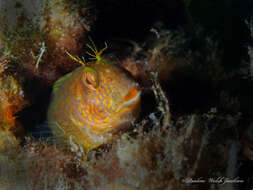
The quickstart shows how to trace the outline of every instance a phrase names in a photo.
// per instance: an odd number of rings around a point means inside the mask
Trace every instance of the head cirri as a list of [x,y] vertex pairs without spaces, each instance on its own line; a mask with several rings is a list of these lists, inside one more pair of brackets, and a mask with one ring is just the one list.
[[74,142],[76,144],[82,147],[86,150],[90,150],[113,140],[122,131],[128,128],[138,117],[140,111],[141,93],[138,83],[127,72],[104,57],[101,56],[103,52],[107,47],[106,43],[104,48],[98,52],[93,42],[93,47],[86,45],[92,50],[93,54],[88,53],[95,61],[87,64],[79,58],[67,53],[72,59],[83,65],[61,78],[54,84],[51,102],[49,106],[48,115],[48,121],[51,129],[58,142],[70,145]]

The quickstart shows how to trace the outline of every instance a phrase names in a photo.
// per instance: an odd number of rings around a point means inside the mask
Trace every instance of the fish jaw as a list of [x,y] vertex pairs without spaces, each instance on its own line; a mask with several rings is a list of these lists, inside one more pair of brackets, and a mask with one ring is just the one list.
[[116,111],[116,119],[117,117],[115,124],[114,123],[111,125],[117,126],[113,128],[113,133],[123,130],[125,128],[127,129],[128,127],[126,126],[131,126],[134,121],[138,118],[141,108],[141,91],[138,86],[135,86],[128,92],[119,106]]

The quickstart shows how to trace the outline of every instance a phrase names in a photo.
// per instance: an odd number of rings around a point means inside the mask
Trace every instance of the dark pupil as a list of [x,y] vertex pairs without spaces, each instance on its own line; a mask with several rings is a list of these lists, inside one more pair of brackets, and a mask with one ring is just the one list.
[[86,78],[86,82],[89,86],[90,85],[92,84],[88,78]]

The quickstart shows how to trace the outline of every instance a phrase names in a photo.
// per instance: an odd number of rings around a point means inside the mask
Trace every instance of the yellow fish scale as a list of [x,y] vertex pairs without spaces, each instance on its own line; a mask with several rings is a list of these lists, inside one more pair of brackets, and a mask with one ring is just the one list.
[[79,67],[70,73],[60,79],[55,83],[52,97],[48,112],[48,117],[49,125],[53,133],[60,143],[70,144],[69,141],[74,139],[75,143],[82,146],[86,150],[90,150],[114,139],[118,132],[127,127],[138,117],[140,106],[140,92],[138,84],[133,79],[126,71],[111,63],[109,63],[104,59],[101,61],[97,61],[90,66],[98,75],[98,86],[94,89],[90,88],[82,81],[85,74],[84,66]]

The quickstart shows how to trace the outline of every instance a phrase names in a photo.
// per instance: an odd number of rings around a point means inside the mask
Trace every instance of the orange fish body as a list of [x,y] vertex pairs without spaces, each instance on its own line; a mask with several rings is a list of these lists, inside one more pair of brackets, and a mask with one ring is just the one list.
[[92,63],[90,67],[80,66],[70,73],[58,80],[54,85],[52,98],[48,113],[48,119],[50,127],[56,138],[59,138],[60,142],[64,142],[71,145],[72,142],[81,146],[86,150],[90,150],[113,140],[119,133],[121,131],[131,125],[131,123],[135,121],[139,114],[140,108],[140,96],[141,92],[138,85],[130,75],[126,71],[105,59],[100,57],[101,58],[94,63]]

